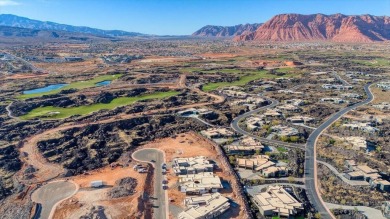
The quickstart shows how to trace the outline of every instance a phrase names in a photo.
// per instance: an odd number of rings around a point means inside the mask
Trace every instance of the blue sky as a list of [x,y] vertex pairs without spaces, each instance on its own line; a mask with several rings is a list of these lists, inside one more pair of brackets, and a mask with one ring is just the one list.
[[151,34],[172,35],[188,35],[207,24],[218,25],[234,25],[242,23],[260,23],[266,21],[276,14],[285,13],[299,13],[306,14],[321,13],[328,14],[341,13],[349,15],[354,14],[390,15],[390,0],[0,0],[0,14],[13,14],[39,20],[82,26],[87,26],[105,29],[117,29]]

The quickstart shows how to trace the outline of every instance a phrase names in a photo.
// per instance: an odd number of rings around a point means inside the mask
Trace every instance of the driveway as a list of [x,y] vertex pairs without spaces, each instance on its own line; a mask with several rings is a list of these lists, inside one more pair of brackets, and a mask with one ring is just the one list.
[[357,209],[362,213],[368,217],[370,219],[386,219],[382,214],[382,212],[381,211],[374,208],[363,206],[350,206],[334,204],[330,203],[326,203],[326,206],[330,209],[336,209],[340,208],[345,209]]
[[153,165],[155,169],[154,174],[154,197],[155,199],[153,204],[154,208],[153,213],[155,219],[168,219],[168,195],[167,190],[162,189],[162,182],[164,178],[162,171],[162,165],[165,161],[165,157],[163,152],[159,150],[155,149],[141,149],[136,151],[132,154],[132,158],[140,162],[144,162],[149,163]]
[[58,181],[49,183],[39,188],[33,193],[31,198],[33,202],[40,203],[42,207],[34,219],[42,218],[43,219],[51,218],[52,211],[54,211],[56,204],[61,202],[61,201],[70,197],[76,193],[78,188],[74,183],[67,181]]

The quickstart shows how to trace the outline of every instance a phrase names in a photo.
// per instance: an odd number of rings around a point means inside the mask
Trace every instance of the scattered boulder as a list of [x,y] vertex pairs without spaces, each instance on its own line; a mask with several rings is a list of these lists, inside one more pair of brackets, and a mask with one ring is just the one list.
[[108,193],[108,195],[112,198],[118,198],[127,196],[131,195],[135,193],[135,190],[134,190],[137,185],[137,180],[134,178],[130,177],[126,177],[116,181],[115,185]]

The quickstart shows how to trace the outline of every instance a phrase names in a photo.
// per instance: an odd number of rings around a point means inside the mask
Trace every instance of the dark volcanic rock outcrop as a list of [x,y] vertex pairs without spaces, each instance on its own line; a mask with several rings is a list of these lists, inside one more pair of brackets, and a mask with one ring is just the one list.
[[94,99],[94,103],[109,103],[115,98],[113,94],[106,92],[104,92],[100,94]]
[[254,24],[241,24],[233,26],[222,26],[208,25],[203,27],[197,31],[192,34],[193,36],[197,36],[218,37],[231,37],[243,34],[248,32],[255,31],[261,24],[256,23]]
[[280,14],[282,15],[277,15],[262,25],[256,30],[251,32],[247,32],[235,37],[235,40],[240,41],[246,41],[250,40],[259,41],[307,41],[330,40],[338,42],[369,42],[390,40],[390,17],[386,16],[358,15],[349,16],[340,14],[329,15],[317,14],[308,15],[294,14]]
[[178,133],[194,130],[201,130],[205,125],[194,120],[171,116],[160,116],[156,117],[142,117],[119,121],[106,124],[93,125],[89,125],[83,128],[74,128],[61,132],[62,137],[50,139],[38,142],[38,148],[43,154],[43,156],[55,162],[60,163],[69,170],[67,175],[74,174],[78,174],[107,165],[118,160],[118,159],[124,152],[133,150],[140,144],[154,139],[172,136]]
[[109,197],[114,198],[118,198],[131,195],[135,193],[135,189],[137,185],[137,179],[130,177],[126,177],[116,181],[114,186],[108,193]]

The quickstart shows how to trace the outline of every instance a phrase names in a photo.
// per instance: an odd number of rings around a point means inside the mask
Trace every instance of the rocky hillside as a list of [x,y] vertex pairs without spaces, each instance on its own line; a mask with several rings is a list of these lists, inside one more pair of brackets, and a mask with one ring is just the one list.
[[94,28],[78,26],[74,26],[70,25],[54,23],[54,22],[34,20],[29,18],[21,17],[9,14],[0,14],[0,25],[5,26],[25,28],[32,29],[44,30],[55,31],[61,31],[79,33],[89,34],[101,36],[117,37],[122,36],[132,37],[137,36],[145,36],[145,34],[138,33],[134,32],[129,32],[118,30],[103,30]]
[[281,14],[274,17],[262,25],[255,31],[247,32],[235,37],[235,40],[240,41],[248,41],[252,40],[257,41],[309,41],[330,40],[338,42],[370,42],[390,40],[390,17],[386,16],[358,15],[349,16],[341,14],[328,15],[318,14],[307,15],[295,14]]
[[208,25],[203,27],[197,31],[192,34],[193,36],[197,36],[218,37],[231,37],[247,33],[249,33],[256,30],[261,24],[254,23],[256,24],[241,24],[233,26],[220,26]]

